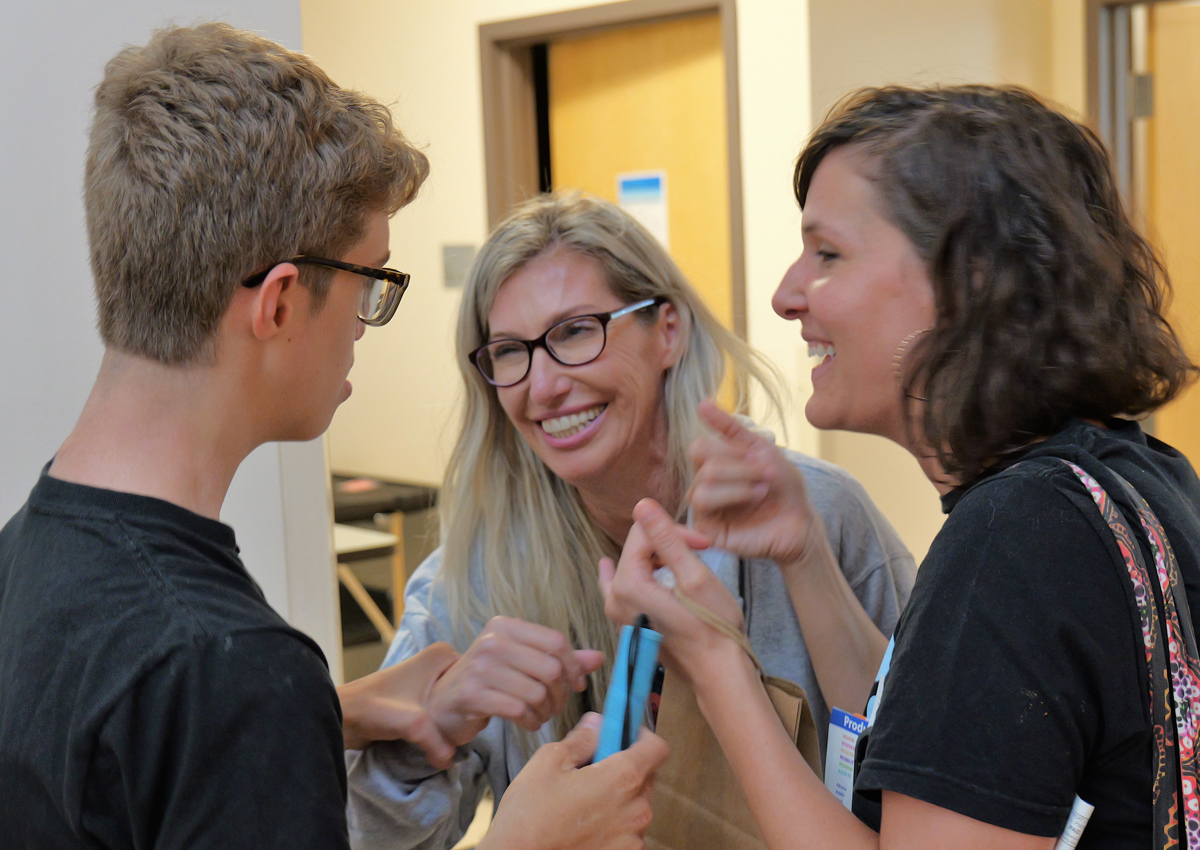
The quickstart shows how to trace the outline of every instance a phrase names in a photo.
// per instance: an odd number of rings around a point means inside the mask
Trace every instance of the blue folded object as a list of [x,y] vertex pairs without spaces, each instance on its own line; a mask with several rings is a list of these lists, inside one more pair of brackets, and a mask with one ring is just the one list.
[[[597,749],[593,761],[599,761],[625,748],[636,740],[644,715],[656,669],[662,634],[642,625],[646,621],[644,615],[639,617],[637,626],[622,626],[616,658],[613,665],[608,692],[605,699],[603,721]],[[629,656],[632,642],[632,664]]]

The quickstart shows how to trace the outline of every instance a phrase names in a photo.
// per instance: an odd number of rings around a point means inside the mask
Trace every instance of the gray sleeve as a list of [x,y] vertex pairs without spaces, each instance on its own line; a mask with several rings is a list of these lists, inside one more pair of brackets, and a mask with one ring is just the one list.
[[[351,845],[358,850],[406,850],[410,848],[449,849],[463,836],[471,821],[485,786],[486,770],[484,742],[478,740],[460,749],[453,765],[443,772],[432,769],[419,749],[403,742],[377,742],[361,752],[347,751],[348,794],[347,815]],[[451,642],[448,615],[440,599],[435,598],[433,581],[440,563],[440,548],[415,571],[405,590],[404,615],[382,666],[390,666],[415,654],[428,645],[441,640]]]
[[824,521],[832,549],[852,589],[868,614],[886,635],[890,636],[911,593],[916,571],[915,561],[894,529],[874,504],[860,483],[843,469],[830,463],[788,451],[789,458],[804,473],[814,505]]

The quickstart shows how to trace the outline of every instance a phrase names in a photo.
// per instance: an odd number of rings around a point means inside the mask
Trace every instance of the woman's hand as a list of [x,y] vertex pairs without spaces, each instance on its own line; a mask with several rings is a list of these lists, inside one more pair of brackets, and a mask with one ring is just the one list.
[[639,612],[647,614],[653,628],[664,635],[664,663],[691,680],[705,660],[708,650],[727,645],[737,647],[731,640],[687,610],[674,595],[674,591],[658,584],[652,576],[656,567],[667,566],[673,571],[676,589],[694,602],[705,607],[738,630],[743,624],[740,606],[706,565],[695,556],[690,547],[704,545],[705,539],[693,531],[677,524],[658,503],[651,499],[644,499],[633,509],[634,522],[617,565],[607,558],[600,561],[600,588],[606,600],[606,614],[617,623],[631,623]]
[[570,690],[581,691],[586,687],[586,676],[603,664],[603,653],[591,650],[573,650],[563,634],[547,627],[513,618],[494,617],[459,660],[450,666],[432,688],[427,706],[441,734],[457,746],[468,743],[486,726],[491,717],[502,717],[530,731],[536,731],[548,720],[564,710]]
[[693,527],[712,538],[714,545],[746,557],[770,558],[778,564],[788,588],[821,691],[827,704],[858,709],[864,706],[888,641],[862,606],[841,569],[829,543],[824,523],[813,507],[803,476],[771,442],[753,433],[707,400],[697,408],[715,435],[697,439],[689,450],[697,471],[688,497],[693,508]]
[[433,766],[442,769],[449,766],[454,755],[454,746],[442,734],[424,707],[429,694],[438,678],[459,658],[458,653],[446,643],[435,643],[408,659],[341,686],[337,690],[343,713],[344,745],[346,749],[362,749],[376,740],[405,740],[419,747]]
[[697,409],[714,433],[694,440],[688,451],[695,468],[693,483],[684,499],[692,508],[692,526],[712,540],[713,545],[745,557],[772,559],[784,567],[804,562],[823,538],[824,527],[811,502],[803,476],[774,444],[741,425],[737,420],[706,399]]
[[596,764],[588,765],[597,745],[601,716],[590,712],[563,741],[542,746],[508,788],[479,850],[637,850],[643,846],[641,837],[651,822],[651,798],[654,774],[669,754],[666,743],[644,729],[636,744]]

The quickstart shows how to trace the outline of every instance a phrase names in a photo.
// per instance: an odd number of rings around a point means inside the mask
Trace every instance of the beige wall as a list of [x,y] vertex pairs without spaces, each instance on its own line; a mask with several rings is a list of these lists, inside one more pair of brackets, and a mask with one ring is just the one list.
[[[740,0],[737,7],[746,255],[748,332],[750,340],[779,365],[796,402],[788,417],[789,444],[843,464],[861,479],[919,559],[942,522],[935,493],[906,453],[881,439],[839,433],[820,435],[803,420],[802,406],[810,391],[808,361],[796,325],[783,322],[771,312],[770,298],[779,277],[800,250],[799,214],[790,191],[791,165],[814,120],[844,93],[858,86],[897,83],[1009,82],[1025,85],[1080,112],[1083,99],[1083,0]],[[360,344],[353,378],[357,391],[336,417],[330,439],[333,468],[433,483],[439,481],[454,434],[453,417],[458,381],[451,354],[452,324],[458,301],[457,291],[442,288],[439,247],[445,243],[481,243],[486,231],[477,25],[484,22],[561,10],[589,4],[525,0],[339,0],[301,0],[305,48],[341,83],[358,86],[392,103],[401,127],[429,153],[434,171],[420,199],[393,222],[393,265],[413,274],[414,281],[399,315],[387,329],[369,331]]]
[[865,85],[1000,82],[1016,83],[1045,91],[1050,79],[1051,2],[1047,0],[904,0],[895,3],[876,0],[810,0],[812,77],[814,118],[820,119],[837,99],[852,89]]
[[1051,52],[1050,89],[1045,94],[1077,120],[1085,115],[1086,81],[1085,48],[1086,0],[1051,0]]
[[[562,10],[590,4],[518,0],[386,0],[301,0],[304,47],[339,83],[361,88],[390,103],[402,129],[430,155],[433,173],[420,198],[393,220],[393,266],[413,274],[413,282],[397,317],[385,329],[370,329],[358,346],[352,379],[356,392],[339,412],[329,433],[332,468],[431,483],[439,482],[454,435],[454,411],[459,380],[452,358],[452,331],[459,291],[443,288],[440,260],[443,243],[481,243],[486,234],[481,110],[477,28],[479,23]],[[807,395],[807,372],[797,327],[784,324],[770,312],[769,300],[777,280],[799,249],[798,213],[789,191],[790,164],[809,128],[806,44],[807,17],[804,2],[754,0],[738,8],[741,61],[742,137],[750,339],[782,365],[789,385]],[[787,427],[794,447],[816,452],[816,434],[794,410]]]

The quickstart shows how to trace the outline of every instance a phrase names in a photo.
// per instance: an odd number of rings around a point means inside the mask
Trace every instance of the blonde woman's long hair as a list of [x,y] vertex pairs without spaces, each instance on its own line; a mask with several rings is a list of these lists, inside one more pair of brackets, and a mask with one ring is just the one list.
[[[470,362],[467,355],[488,340],[488,316],[500,286],[535,257],[551,248],[567,249],[597,260],[613,292],[626,304],[659,296],[666,296],[678,311],[685,348],[677,363],[666,372],[664,390],[668,431],[667,472],[681,497],[692,476],[686,448],[703,430],[696,404],[717,393],[729,364],[736,405],[744,410],[752,382],[759,384],[772,411],[782,419],[778,372],[770,363],[717,321],[665,250],[646,229],[613,203],[575,192],[543,195],[522,205],[493,232],[476,257],[464,290],[457,329],[456,358],[466,388],[461,427],[440,498],[442,561],[437,580],[444,588],[456,644],[465,649],[485,621],[498,614],[545,625],[564,634],[575,647],[601,649],[610,660],[590,677],[586,703],[598,711],[606,691],[616,644],[616,628],[607,620],[597,582],[599,558],[619,556],[620,544],[609,539],[585,509],[576,488],[562,480],[542,462],[509,421],[494,390]],[[576,693],[556,723],[559,737],[574,726],[584,711],[585,697]],[[530,753],[535,741],[526,733],[519,738]]]

